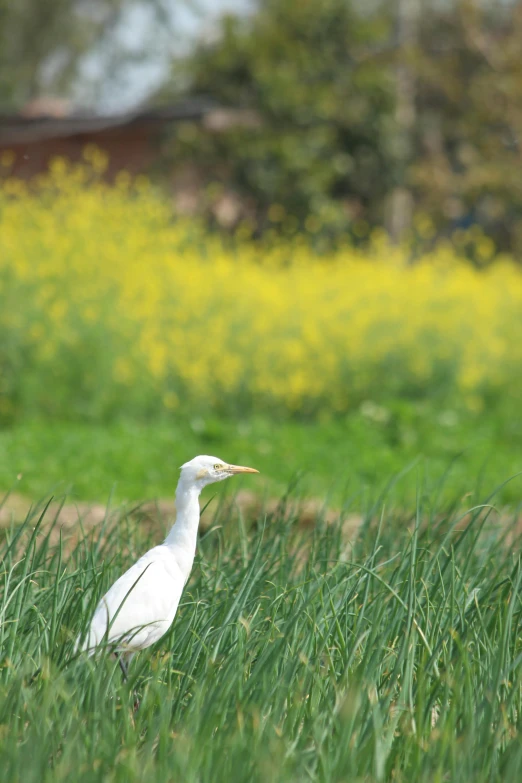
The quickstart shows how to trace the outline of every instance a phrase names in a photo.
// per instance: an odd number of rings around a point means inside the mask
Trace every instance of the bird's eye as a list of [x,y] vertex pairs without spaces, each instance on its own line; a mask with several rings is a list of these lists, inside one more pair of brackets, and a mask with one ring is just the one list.
[[223,466],[220,464],[216,464],[212,467],[214,467],[214,470],[218,470],[222,468]]

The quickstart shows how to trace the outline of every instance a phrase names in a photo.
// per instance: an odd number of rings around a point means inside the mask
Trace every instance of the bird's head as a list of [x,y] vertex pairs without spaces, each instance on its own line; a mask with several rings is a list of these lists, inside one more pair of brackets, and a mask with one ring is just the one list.
[[245,473],[258,473],[257,469],[229,464],[219,458],[206,455],[200,455],[181,466],[181,481],[184,483],[192,483],[199,487],[200,489],[209,484],[223,480],[234,475]]

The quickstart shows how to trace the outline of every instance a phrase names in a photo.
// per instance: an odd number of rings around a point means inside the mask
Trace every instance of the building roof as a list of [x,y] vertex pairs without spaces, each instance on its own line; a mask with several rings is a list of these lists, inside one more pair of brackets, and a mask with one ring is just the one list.
[[185,121],[200,121],[212,127],[212,114],[222,118],[223,114],[231,111],[237,116],[240,112],[224,109],[211,100],[203,98],[195,98],[165,107],[143,109],[111,115],[103,115],[84,113],[75,113],[58,116],[50,114],[41,114],[36,116],[21,114],[0,115],[0,145],[13,144],[25,144],[55,138],[62,138],[85,134],[90,134],[123,127],[154,125]]

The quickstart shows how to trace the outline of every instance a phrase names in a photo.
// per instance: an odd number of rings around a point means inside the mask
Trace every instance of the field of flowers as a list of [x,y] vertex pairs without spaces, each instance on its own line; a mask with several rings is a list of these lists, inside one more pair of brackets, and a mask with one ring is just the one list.
[[450,246],[441,245],[420,263],[409,264],[406,253],[377,235],[366,252],[346,246],[327,257],[315,255],[302,236],[263,246],[249,238],[246,226],[229,242],[207,232],[197,221],[174,217],[171,203],[144,179],[120,175],[114,185],[103,184],[98,175],[105,162],[96,151],[86,150],[86,164],[73,166],[57,159],[50,174],[28,186],[11,178],[4,179],[0,195],[0,420],[11,421],[29,415],[101,419],[128,412],[139,416],[196,407],[227,412],[265,411],[311,417],[343,413],[365,401],[398,394],[408,396],[457,395],[468,408],[479,410],[491,396],[514,385],[522,365],[522,275],[507,258],[482,271],[473,270]]

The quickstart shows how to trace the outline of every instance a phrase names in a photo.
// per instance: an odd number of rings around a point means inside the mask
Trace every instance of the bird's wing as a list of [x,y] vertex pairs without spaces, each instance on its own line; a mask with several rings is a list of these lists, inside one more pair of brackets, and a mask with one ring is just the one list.
[[123,646],[138,649],[149,646],[167,630],[174,618],[184,585],[184,579],[176,564],[170,560],[160,545],[149,551],[115,582],[99,603],[92,620],[84,649],[91,650],[105,640],[109,642],[121,641]]

